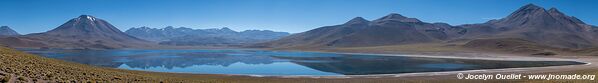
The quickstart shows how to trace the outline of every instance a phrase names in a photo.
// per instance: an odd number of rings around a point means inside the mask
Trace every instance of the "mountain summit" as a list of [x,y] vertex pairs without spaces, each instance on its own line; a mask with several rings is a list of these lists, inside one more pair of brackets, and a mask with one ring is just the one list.
[[406,22],[421,22],[421,21],[415,18],[409,18],[399,14],[395,13],[392,13],[388,15],[374,21],[380,22],[385,21],[391,21]]
[[454,29],[449,25],[445,23],[430,23],[422,22],[415,18],[406,17],[395,13],[390,14],[370,22],[360,17],[356,17],[345,23],[338,25],[321,27],[301,33],[296,34],[274,41],[264,43],[256,44],[255,47],[268,47],[291,48],[302,48],[325,47],[346,47],[369,46],[396,45],[399,44],[406,44],[428,42],[434,42],[448,39],[456,34],[455,31],[459,31],[461,29]]
[[115,38],[120,40],[129,39],[138,39],[133,37],[132,37],[122,32],[118,29],[106,21],[105,20],[99,19],[89,15],[82,15],[77,18],[72,19],[70,20],[58,27],[45,33],[46,34],[65,36],[70,36],[91,37],[110,37]]
[[355,18],[348,22],[340,25],[328,26],[318,28],[305,32],[292,35],[278,40],[260,44],[256,44],[257,47],[292,48],[336,47],[349,47],[394,45],[420,43],[429,43],[433,42],[437,43],[459,41],[468,41],[482,39],[494,39],[505,38],[529,41],[544,45],[555,47],[570,48],[585,48],[594,46],[598,46],[598,29],[594,26],[589,25],[574,17],[566,15],[555,8],[551,8],[547,10],[542,7],[532,4],[528,4],[518,9],[505,18],[489,21],[485,23],[475,24],[468,24],[457,26],[452,26],[445,23],[429,23],[423,22],[415,18],[411,18],[395,13],[390,14],[370,22],[360,18]]
[[349,21],[345,23],[345,25],[349,25],[360,24],[367,24],[369,21],[361,17],[356,17],[354,18]]
[[90,15],[83,15],[72,19],[52,30],[43,33],[39,33],[31,34],[20,37],[12,38],[13,41],[35,43],[35,46],[27,45],[15,45],[12,47],[46,47],[61,48],[84,49],[105,49],[126,48],[130,48],[141,47],[149,45],[149,42],[126,34],[115,27],[106,21],[95,17]]
[[487,38],[518,38],[540,43],[543,44],[557,47],[574,48],[582,48],[594,46],[598,45],[598,43],[593,41],[598,41],[598,34],[594,28],[590,28],[593,26],[586,24],[580,20],[574,17],[566,15],[555,8],[551,8],[548,10],[533,4],[529,4],[522,7],[508,16],[504,18],[497,20],[490,21],[482,24],[476,24],[460,26],[468,28],[468,34],[463,37],[470,38],[478,38],[482,37]]
[[0,36],[13,36],[20,35],[20,34],[13,30],[9,27],[7,26],[0,26]]

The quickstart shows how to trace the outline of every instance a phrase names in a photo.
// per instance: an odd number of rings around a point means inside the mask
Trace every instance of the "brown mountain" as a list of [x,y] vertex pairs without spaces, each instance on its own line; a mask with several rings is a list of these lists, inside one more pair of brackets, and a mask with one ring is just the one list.
[[423,22],[415,18],[410,18],[402,16],[403,15],[393,13],[373,21],[369,21],[359,17],[357,17],[341,25],[327,26],[315,29],[305,32],[292,35],[275,41],[259,44],[256,46],[265,47],[278,47],[282,48],[303,47],[324,47],[328,46],[335,47],[373,46],[405,44],[428,42],[439,42],[443,40],[447,40],[461,35],[464,29],[451,26],[445,23],[429,23]]
[[[461,40],[494,39],[508,39],[523,40],[535,43],[534,45],[543,45],[564,48],[584,48],[598,46],[598,30],[596,27],[589,25],[574,17],[566,15],[554,8],[547,10],[541,7],[531,4],[522,7],[508,16],[504,18],[496,20],[492,20],[485,23],[475,24],[469,24],[457,26],[453,26],[443,23],[429,23],[423,22],[415,18],[410,18],[397,14],[391,14],[373,21],[368,21],[362,18],[355,18],[344,24],[339,25],[322,27],[305,32],[296,34],[274,41],[258,44],[255,46],[264,47],[286,48],[309,47],[341,47],[364,46],[398,45],[405,44],[439,42],[447,42]],[[483,43],[483,41],[475,41],[478,43]]]
[[583,48],[590,47],[598,45],[598,36],[597,29],[589,25],[574,17],[565,15],[559,11],[555,8],[552,8],[546,11],[544,8],[531,4],[527,4],[529,5],[524,6],[506,17],[498,20],[492,20],[485,23],[479,24],[472,24],[459,26],[462,27],[467,28],[468,32],[461,38],[518,38],[531,41],[536,42],[540,44],[552,46],[556,47],[573,48]]
[[289,47],[302,46],[306,47],[319,46],[323,46],[331,42],[346,36],[364,28],[370,23],[366,20],[360,17],[357,17],[344,24],[340,25],[331,26],[327,26],[319,28],[305,32],[291,35],[275,41],[266,43],[262,43],[261,46],[270,46]]
[[[72,19],[58,27],[52,30],[42,33],[38,33],[15,37],[5,38],[1,38],[4,42],[0,42],[13,47],[39,47],[58,48],[81,49],[103,49],[126,48],[132,48],[148,46],[151,44],[144,40],[133,37],[126,34],[122,32],[112,25],[106,21],[89,15],[82,15],[77,18]],[[10,44],[18,42],[22,44]]]

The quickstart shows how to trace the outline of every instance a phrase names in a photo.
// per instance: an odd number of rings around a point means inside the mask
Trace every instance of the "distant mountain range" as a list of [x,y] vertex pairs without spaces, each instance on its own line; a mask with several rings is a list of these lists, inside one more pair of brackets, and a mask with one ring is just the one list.
[[0,36],[14,36],[21,35],[15,31],[14,30],[7,26],[0,26]]
[[202,45],[208,45],[212,46],[217,45],[236,45],[251,44],[255,43],[268,41],[273,40],[290,35],[290,33],[284,32],[276,32],[268,30],[247,30],[239,32],[232,30],[228,28],[214,29],[194,29],[183,27],[176,28],[170,26],[160,29],[156,28],[142,27],[136,28],[132,28],[124,32],[133,36],[147,40],[158,42],[163,45],[193,46]]
[[118,29],[106,21],[89,15],[82,15],[78,17],[70,20],[58,27],[52,30],[45,32],[41,33],[37,33],[25,35],[14,37],[10,37],[0,38],[0,43],[13,47],[31,47],[54,48],[81,49],[103,49],[126,48],[132,48],[150,46],[151,44],[150,42],[130,36],[122,32]]
[[584,48],[598,46],[598,28],[594,26],[586,24],[580,20],[574,17],[565,15],[554,8],[547,10],[541,7],[531,4],[522,7],[508,16],[504,18],[496,20],[491,20],[485,23],[477,24],[469,24],[457,26],[452,26],[445,23],[431,23],[423,22],[415,18],[410,18],[394,13],[372,21],[357,17],[341,25],[328,26],[322,27],[305,32],[296,34],[273,41],[264,43],[255,44],[254,47],[292,48],[336,47],[349,47],[372,46],[395,45],[419,43],[446,42],[465,40],[504,38],[513,38],[525,40],[548,46],[567,48]]

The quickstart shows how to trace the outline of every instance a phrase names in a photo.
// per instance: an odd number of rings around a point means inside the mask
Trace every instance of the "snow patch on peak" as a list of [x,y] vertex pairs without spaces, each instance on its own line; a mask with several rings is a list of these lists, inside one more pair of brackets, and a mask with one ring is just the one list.
[[96,18],[90,15],[82,15],[77,18],[79,19],[87,19],[93,21],[97,20],[95,19]]
[[94,21],[95,21],[95,18],[88,16],[86,18],[91,20]]

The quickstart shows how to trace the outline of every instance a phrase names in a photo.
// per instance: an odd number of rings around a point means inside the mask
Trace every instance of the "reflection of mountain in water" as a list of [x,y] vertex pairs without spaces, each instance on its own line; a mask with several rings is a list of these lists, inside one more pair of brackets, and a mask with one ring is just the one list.
[[[346,55],[351,57],[348,57],[343,58],[335,57],[306,58],[288,57],[278,57],[276,58],[292,59],[292,62],[298,64],[318,70],[322,71],[342,74],[349,75],[379,74],[400,73],[412,72],[417,71],[424,71],[447,70],[454,70],[471,69],[472,66],[455,64],[450,67],[444,67],[446,68],[439,67],[431,68],[433,67],[420,66],[423,64],[434,64],[438,63],[440,64],[444,63],[448,63],[448,60],[411,60],[417,58],[399,57],[382,57],[360,56],[354,56]],[[321,62],[325,60],[327,62]],[[305,61],[310,60],[312,61]]]
[[299,57],[277,57],[275,58],[290,59],[294,63],[318,70],[320,71],[329,72],[347,75],[356,75],[379,74],[390,74],[403,73],[424,72],[453,71],[462,70],[485,69],[512,68],[519,67],[529,67],[552,66],[562,65],[583,64],[576,62],[554,61],[501,61],[479,60],[451,59],[422,58],[406,57],[394,57],[386,56],[382,57],[360,56],[354,56],[348,55],[342,58],[336,57],[303,58]]
[[40,53],[36,53],[51,57],[55,55],[55,57],[63,60],[99,66],[110,67],[116,68],[124,64],[125,64],[133,68],[141,68],[146,69],[152,67],[163,67],[169,69],[176,67],[184,68],[195,65],[206,65],[225,66],[225,67],[238,62],[246,64],[269,64],[273,63],[273,58],[266,56],[244,55],[232,55],[229,53],[216,53],[194,52],[183,52],[175,53],[171,52],[147,53],[138,54],[126,56],[105,56],[108,55],[115,55],[113,54],[105,54],[109,52],[100,53],[80,52],[82,53],[72,54],[61,55],[46,53],[47,54]]
[[206,53],[196,52],[194,53],[183,53],[172,55],[154,54],[156,55],[138,55],[127,57],[130,61],[125,63],[129,66],[135,68],[143,68],[145,69],[151,67],[163,66],[165,68],[171,69],[174,67],[187,67],[195,65],[210,65],[225,66],[225,67],[238,62],[246,64],[269,64],[273,63],[272,58],[265,56],[242,55],[229,55],[225,53]]

